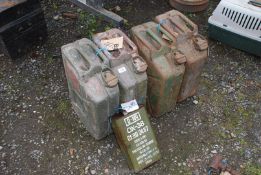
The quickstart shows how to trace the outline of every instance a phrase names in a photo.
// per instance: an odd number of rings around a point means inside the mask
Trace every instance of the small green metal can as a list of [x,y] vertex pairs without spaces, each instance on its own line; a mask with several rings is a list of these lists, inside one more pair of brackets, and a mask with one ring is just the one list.
[[112,117],[112,127],[119,145],[121,149],[127,158],[129,166],[132,169],[136,172],[138,172],[149,166],[157,161],[161,158],[160,152],[158,146],[158,144],[151,126],[150,123],[147,112],[144,107],[141,108],[124,116],[120,115]]

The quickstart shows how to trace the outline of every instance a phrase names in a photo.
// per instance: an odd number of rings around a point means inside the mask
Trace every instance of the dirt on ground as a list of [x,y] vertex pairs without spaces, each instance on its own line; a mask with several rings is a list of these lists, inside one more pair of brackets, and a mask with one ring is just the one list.
[[[69,98],[68,90],[60,50],[61,46],[100,31],[111,28],[111,24],[82,11],[67,0],[46,0],[42,2],[48,28],[48,38],[44,45],[33,47],[30,53],[16,60],[10,60],[0,53],[0,174],[19,174],[23,175],[34,174],[40,175],[51,174],[133,174],[129,169],[125,158],[119,148],[113,134],[98,142],[90,136],[72,109]],[[151,118],[152,125],[159,143],[162,159],[138,174],[181,175],[205,175],[212,157],[217,153],[223,155],[235,169],[246,175],[261,175],[261,59],[249,54],[232,48],[216,41],[209,40],[210,55],[202,75],[199,90],[196,96],[192,97],[177,105],[173,111],[157,119]],[[127,20],[124,29],[127,33],[132,26],[152,20],[154,16],[172,9],[166,0],[156,0],[142,1],[135,0],[114,4],[109,4],[108,8],[122,16]],[[219,1],[212,0],[207,11],[199,13],[185,13],[200,27],[200,33],[207,36],[207,20]],[[62,16],[63,12],[71,12],[77,15],[78,19],[67,19]]]

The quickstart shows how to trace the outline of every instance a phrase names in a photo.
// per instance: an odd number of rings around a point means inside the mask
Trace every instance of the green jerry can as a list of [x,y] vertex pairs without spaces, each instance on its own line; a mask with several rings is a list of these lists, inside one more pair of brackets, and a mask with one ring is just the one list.
[[158,146],[158,144],[153,131],[151,127],[148,115],[144,107],[139,109],[124,116],[122,115],[112,116],[112,127],[119,145],[122,151],[127,158],[129,167],[136,172],[138,172],[151,165],[157,161],[161,158],[160,152]]
[[82,39],[73,43],[66,45],[62,47],[62,54],[65,71],[67,79],[70,97],[73,107],[75,111],[88,131],[94,138],[98,140],[103,138],[112,132],[111,128],[110,117],[114,115],[117,111],[119,104],[119,94],[118,79],[111,69],[108,68],[108,61],[105,55],[102,54],[96,55],[98,48],[93,42],[87,39]]
[[198,33],[198,28],[196,24],[195,24],[184,15],[176,10],[172,10],[156,17],[155,21],[159,23],[158,25],[162,26],[166,30],[175,38],[177,48],[186,56],[187,60],[185,66],[185,72],[179,96],[177,101],[182,101],[189,97],[190,97],[196,94],[199,84],[200,80],[200,76],[202,72],[204,66],[208,58],[208,43],[206,39]]
[[[147,75],[146,73],[147,65],[143,58],[139,56],[137,47],[121,30],[117,29],[111,29],[102,33],[98,33],[93,36],[93,40],[106,56],[109,60],[111,69],[112,69],[119,79],[120,97],[120,102],[123,103],[136,99],[139,105],[146,105],[147,87]],[[105,40],[115,39],[116,38],[123,38],[122,48],[117,48],[113,50],[107,50],[105,45],[101,42]]]
[[[144,58],[148,65],[147,73],[148,77],[148,110],[152,116],[160,116],[167,112],[171,111],[175,107],[177,99],[180,89],[185,69],[183,62],[185,58],[171,43],[172,38],[168,32],[153,22],[149,22],[144,24],[136,26],[131,29],[132,38],[138,47],[141,55]],[[162,33],[164,33],[164,38],[168,38],[163,40]]]

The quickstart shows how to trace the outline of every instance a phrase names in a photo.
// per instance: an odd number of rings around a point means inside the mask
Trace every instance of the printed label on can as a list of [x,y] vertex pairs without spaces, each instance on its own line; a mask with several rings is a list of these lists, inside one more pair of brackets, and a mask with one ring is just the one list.
[[123,73],[127,71],[125,67],[122,67],[118,69],[118,71],[120,74]]
[[146,111],[144,107],[142,107],[134,112],[120,118],[116,118],[112,119],[113,130],[116,134],[117,140],[122,147],[123,151],[128,154],[128,158],[131,163],[136,173],[141,170],[160,159],[160,154],[157,142],[155,137]]
[[134,100],[124,103],[121,104],[122,109],[128,113],[132,112],[138,109],[139,109],[139,108],[138,104],[136,100]]

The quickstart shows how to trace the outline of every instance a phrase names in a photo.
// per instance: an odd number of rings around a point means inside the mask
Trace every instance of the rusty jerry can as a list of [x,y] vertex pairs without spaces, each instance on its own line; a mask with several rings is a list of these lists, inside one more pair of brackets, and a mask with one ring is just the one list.
[[[118,29],[112,29],[105,32],[96,34],[93,37],[93,41],[99,46],[101,51],[106,55],[109,60],[111,69],[112,69],[119,79],[120,97],[120,102],[122,103],[130,101],[136,99],[139,105],[146,105],[147,87],[147,75],[146,73],[147,65],[143,58],[139,56],[137,47],[123,32]],[[106,40],[118,37],[123,37],[123,46],[124,47],[110,51],[109,52],[106,48],[101,42],[102,40]]]
[[138,172],[145,168],[149,166],[160,159],[161,157],[157,141],[152,128],[149,120],[148,115],[144,107],[141,108],[124,116],[122,115],[117,115],[112,117],[112,127],[119,145],[122,151],[127,158],[128,164],[131,169],[134,169],[135,172]]
[[196,24],[195,24],[184,15],[176,10],[173,10],[156,17],[155,20],[157,22],[174,37],[176,38],[177,48],[186,56],[187,60],[185,67],[185,72],[181,88],[178,99],[178,101],[182,101],[189,97],[193,96],[197,91],[200,80],[200,76],[202,72],[204,65],[208,58],[208,43],[206,39],[198,33],[198,28]]
[[66,45],[62,47],[62,54],[64,66],[68,84],[71,101],[74,109],[84,125],[91,135],[97,140],[101,139],[111,133],[111,128],[110,117],[115,114],[118,108],[119,104],[119,94],[118,79],[111,69],[107,68],[108,60],[104,54],[95,55],[98,48],[93,42],[87,39],[82,39],[73,43]]
[[[148,74],[148,101],[147,106],[149,111],[152,116],[160,116],[167,112],[172,110],[176,104],[177,99],[180,89],[185,69],[184,64],[178,63],[183,60],[184,62],[184,58],[180,52],[174,47],[168,43],[171,39],[171,35],[167,31],[162,28],[158,27],[157,23],[149,22],[144,24],[133,27],[131,30],[133,40],[139,48],[141,54],[146,61],[148,65],[147,76]],[[169,41],[163,40],[161,33],[165,34]]]

